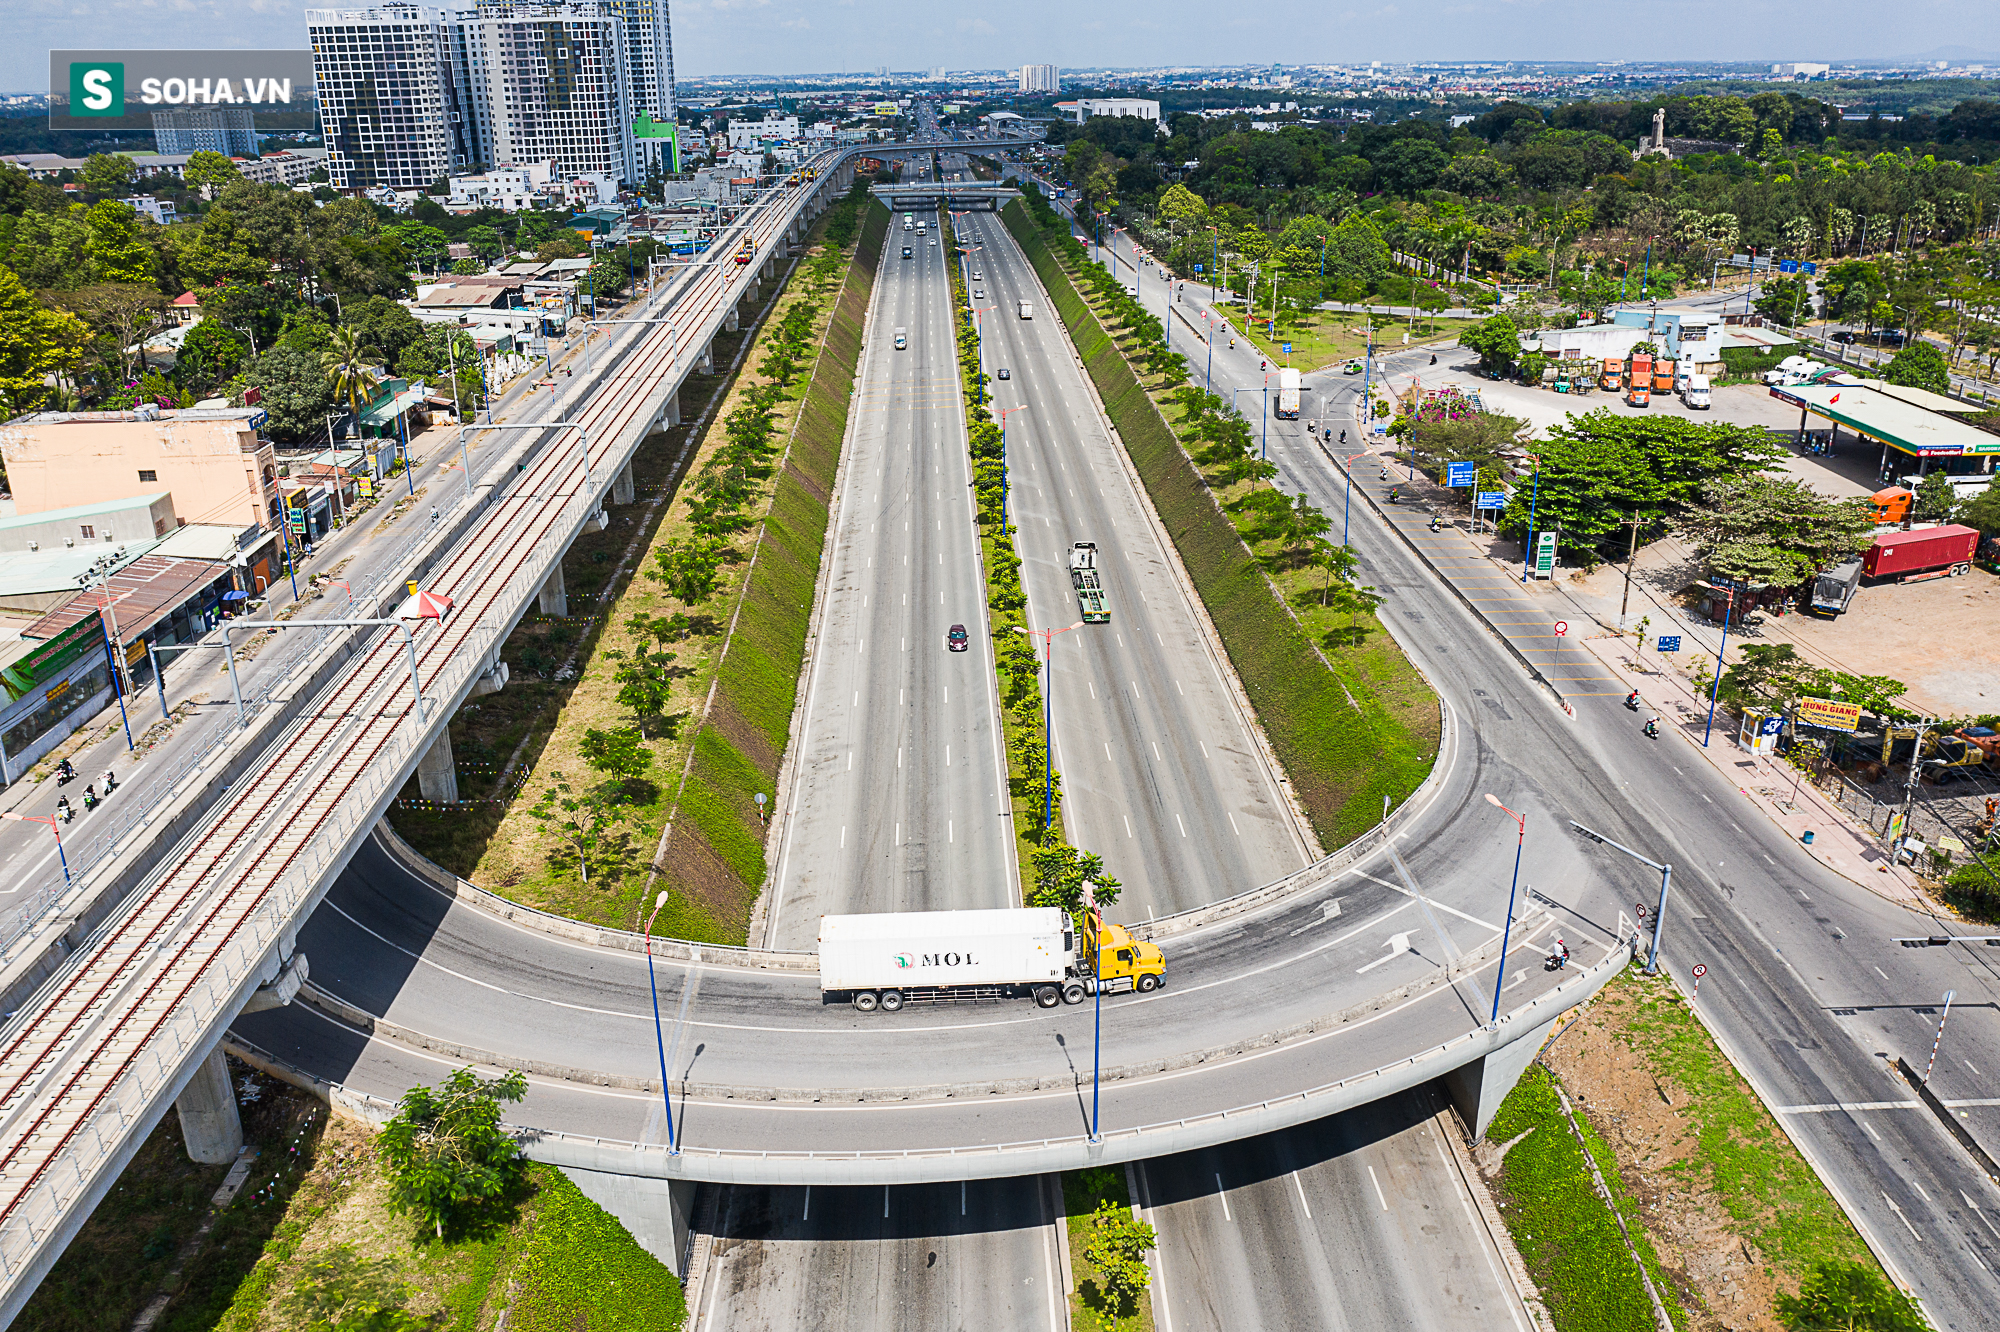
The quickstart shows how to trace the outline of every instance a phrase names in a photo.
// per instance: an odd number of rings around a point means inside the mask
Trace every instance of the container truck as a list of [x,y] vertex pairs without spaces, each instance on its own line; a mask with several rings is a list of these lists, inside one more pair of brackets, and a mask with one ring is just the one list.
[[1628,406],[1639,407],[1649,406],[1653,379],[1652,358],[1650,354],[1638,353],[1632,357],[1626,400]]
[[1096,562],[1096,543],[1074,542],[1070,558],[1070,570],[1083,622],[1109,622],[1108,600]]
[[1622,390],[1624,386],[1624,362],[1614,358],[1606,358],[1602,364],[1602,370],[1599,386],[1603,390],[1615,392]]
[[1814,578],[1810,602],[1811,610],[1817,614],[1837,616],[1847,609],[1858,588],[1862,574],[1862,560],[1857,558],[1842,563],[1820,573]]
[[1708,410],[1711,406],[1711,386],[1708,377],[1703,375],[1685,375],[1680,377],[1680,395],[1684,406],[1692,410]]
[[1158,945],[1134,939],[1123,927],[1103,921],[1081,930],[1060,908],[1050,907],[822,916],[819,940],[819,965],[823,997],[830,1001],[845,999],[861,1012],[898,1011],[907,1003],[1029,997],[1042,1008],[1079,1003],[1092,993],[1151,992],[1163,983],[1167,964]]
[[1676,362],[1662,359],[1654,364],[1651,388],[1654,393],[1663,394],[1670,394],[1676,391]]
[[1300,372],[1287,366],[1279,371],[1278,399],[1275,414],[1279,419],[1297,419],[1300,414]]
[[1969,572],[1980,534],[1974,529],[1954,524],[1928,528],[1879,534],[1872,545],[1863,555],[1863,571],[1866,576],[1877,579],[1893,577],[1899,582],[1910,582],[1945,576],[1958,576]]

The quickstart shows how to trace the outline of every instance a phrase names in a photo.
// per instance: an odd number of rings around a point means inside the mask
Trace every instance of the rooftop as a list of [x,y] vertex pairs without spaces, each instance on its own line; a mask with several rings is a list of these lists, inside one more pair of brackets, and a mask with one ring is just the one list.
[[[176,559],[146,553],[112,574],[109,580],[112,612],[122,640],[130,643],[161,616],[187,600],[195,591],[229,574],[226,566],[208,560]],[[50,639],[80,620],[97,612],[104,601],[100,591],[76,596],[23,630],[23,636]]]
[[2000,455],[2000,436],[1978,429],[1951,415],[1933,411],[1891,395],[1872,385],[1865,387],[1845,384],[1771,387],[1770,395],[1912,454],[1940,457]]
[[168,496],[169,492],[164,491],[140,496],[107,500],[65,508],[0,517],[0,531],[74,519],[82,519],[149,507]]

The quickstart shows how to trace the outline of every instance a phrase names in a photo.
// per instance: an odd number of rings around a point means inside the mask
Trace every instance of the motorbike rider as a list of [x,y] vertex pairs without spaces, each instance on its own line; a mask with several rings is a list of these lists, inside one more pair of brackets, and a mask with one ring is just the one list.
[[1657,738],[1658,734],[1658,719],[1649,719],[1643,729],[1643,733],[1650,738]]
[[105,793],[108,796],[112,791],[116,789],[117,783],[113,770],[107,770],[104,775]]
[[1437,356],[1433,353],[1430,358],[1429,364],[1433,365],[1437,364]]
[[73,819],[73,811],[66,795],[59,797],[56,809],[57,814],[66,825]]
[[74,779],[75,773],[72,763],[68,758],[63,758],[56,769],[59,780],[64,782]]
[[1636,708],[1640,699],[1639,691],[1635,689],[1628,694],[1625,701],[1628,708]]
[[97,803],[97,798],[93,785],[86,784],[82,798],[83,804],[86,811],[93,809]]
[[1394,504],[1398,502],[1400,492],[1399,487],[1392,486],[1388,497],[1390,503]]

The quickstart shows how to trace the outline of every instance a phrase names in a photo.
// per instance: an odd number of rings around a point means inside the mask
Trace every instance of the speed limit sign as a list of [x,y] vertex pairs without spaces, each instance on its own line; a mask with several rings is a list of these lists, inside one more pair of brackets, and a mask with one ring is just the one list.
[[1566,636],[1568,631],[1568,625],[1566,621],[1555,621],[1554,628],[1554,634],[1559,637]]
[[1643,920],[1647,917],[1649,909],[1644,903],[1635,903],[1635,911],[1638,919]]
[[1707,968],[1702,964],[1696,964],[1692,969],[1692,974],[1697,981],[1705,976]]

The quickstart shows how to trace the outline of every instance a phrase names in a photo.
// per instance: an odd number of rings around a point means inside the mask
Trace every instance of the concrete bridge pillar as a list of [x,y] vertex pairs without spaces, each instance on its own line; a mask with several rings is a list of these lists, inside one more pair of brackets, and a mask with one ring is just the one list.
[[684,1279],[690,1220],[694,1204],[696,1185],[692,1181],[616,1174],[562,1165],[561,1170],[582,1193],[619,1220],[643,1249]]
[[189,1159],[201,1164],[220,1165],[235,1161],[245,1139],[224,1052],[219,1045],[202,1062],[177,1100],[176,1106]]
[[561,563],[558,559],[540,592],[538,607],[542,614],[557,617],[567,617],[566,591]]
[[1461,1120],[1475,1139],[1484,1134],[1504,1098],[1542,1048],[1560,1015],[1556,1015],[1538,1026],[1522,1033],[1509,1043],[1479,1059],[1446,1073],[1441,1080]]
[[424,799],[441,803],[457,804],[459,799],[454,760],[448,728],[439,733],[418,763],[418,774],[420,793]]
[[616,504],[628,505],[634,502],[634,479],[631,465],[628,461],[614,478],[612,490],[612,502]]
[[[738,308],[733,303],[724,321],[723,331],[730,333],[739,332]],[[713,373],[712,362],[712,346],[705,360],[704,373]]]
[[695,372],[706,376],[714,374],[714,351],[712,338],[703,348],[699,354],[695,368]]

